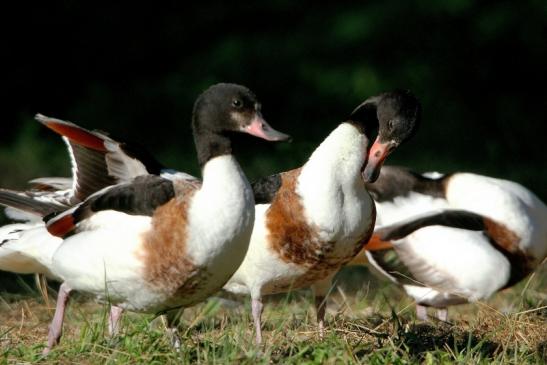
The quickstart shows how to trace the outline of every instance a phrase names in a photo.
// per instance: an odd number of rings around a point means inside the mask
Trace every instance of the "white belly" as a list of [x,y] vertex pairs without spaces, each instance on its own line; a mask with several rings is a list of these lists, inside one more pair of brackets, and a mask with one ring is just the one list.
[[[396,242],[396,251],[414,252],[422,263],[422,274],[420,278],[427,285],[439,291],[463,296],[471,301],[485,299],[504,286],[510,276],[510,263],[502,254],[493,247],[482,232],[475,232],[459,229],[435,226],[424,228],[412,234],[405,239]],[[400,255],[403,262],[407,263],[406,255]]]
[[140,256],[143,234],[150,229],[150,217],[132,216],[112,211],[106,211],[95,214],[96,218],[101,219],[107,218],[116,223],[106,227],[82,232],[66,239],[53,256],[53,272],[67,283],[70,288],[92,294],[100,298],[107,298],[113,303],[129,309],[140,311],[145,310],[152,305],[151,301],[154,295],[147,290],[147,286],[143,279],[143,263]]

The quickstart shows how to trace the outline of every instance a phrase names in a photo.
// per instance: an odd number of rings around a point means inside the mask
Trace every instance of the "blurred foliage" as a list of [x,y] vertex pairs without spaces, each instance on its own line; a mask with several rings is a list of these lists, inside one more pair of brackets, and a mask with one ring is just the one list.
[[5,114],[0,137],[0,186],[20,187],[31,177],[68,174],[63,144],[51,133],[36,125],[31,116],[38,112],[107,131],[141,142],[167,165],[196,174],[198,170],[189,125],[193,100],[204,88],[218,81],[243,83],[255,91],[262,102],[264,114],[274,126],[295,136],[293,144],[272,146],[258,141],[245,140],[238,156],[250,179],[301,165],[313,149],[363,98],[398,86],[413,90],[424,103],[424,120],[417,137],[390,157],[390,163],[402,164],[420,170],[468,170],[516,180],[533,189],[545,201],[547,197],[547,173],[545,169],[546,75],[547,3],[533,0],[517,2],[453,0],[338,2],[319,5],[316,1],[276,1],[262,2],[190,2],[167,1],[152,7],[148,4],[103,4],[61,1],[22,6],[5,11],[3,52],[4,56],[2,95]]
[[242,136],[238,156],[250,179],[300,166],[323,138],[364,98],[392,88],[410,88],[424,103],[424,119],[417,137],[390,156],[389,163],[405,165],[418,170],[471,171],[519,181],[547,200],[546,127],[547,2],[539,0],[509,1],[430,0],[416,1],[338,1],[320,5],[315,1],[274,1],[265,2],[167,1],[156,4],[51,1],[39,3],[14,3],[5,9],[1,26],[3,59],[1,97],[4,115],[0,135],[0,187],[23,188],[29,179],[42,176],[68,176],[71,170],[62,140],[32,120],[35,113],[61,118],[140,142],[168,166],[195,174],[199,174],[189,127],[193,101],[200,92],[215,82],[237,82],[251,87],[262,101],[264,115],[275,127],[293,135],[293,143],[273,145]]

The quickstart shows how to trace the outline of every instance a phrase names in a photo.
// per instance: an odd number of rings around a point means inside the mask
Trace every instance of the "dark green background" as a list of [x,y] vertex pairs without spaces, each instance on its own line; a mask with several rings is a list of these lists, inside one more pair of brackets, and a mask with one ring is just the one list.
[[69,165],[61,140],[32,120],[37,112],[108,131],[142,143],[167,165],[195,174],[199,174],[189,127],[192,104],[196,96],[209,85],[221,81],[242,83],[254,90],[262,102],[265,118],[275,127],[293,135],[293,143],[273,146],[246,138],[237,155],[250,179],[301,165],[317,144],[361,101],[371,95],[393,88],[409,88],[423,101],[423,122],[417,137],[394,153],[388,161],[421,170],[470,171],[516,180],[526,185],[547,201],[546,128],[547,2],[529,0],[520,2],[451,0],[450,1],[392,1],[332,2],[324,6],[315,1],[227,2],[149,2],[145,4],[103,5],[96,2],[43,2],[39,5],[20,3],[18,9],[3,9],[2,34],[2,131],[0,138],[0,186],[21,189],[29,178],[50,175],[69,175]]

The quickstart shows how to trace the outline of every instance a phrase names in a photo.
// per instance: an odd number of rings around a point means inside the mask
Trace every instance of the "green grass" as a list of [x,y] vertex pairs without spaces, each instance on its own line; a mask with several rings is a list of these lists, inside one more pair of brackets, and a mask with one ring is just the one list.
[[182,348],[179,353],[172,350],[161,321],[150,316],[130,313],[124,316],[120,335],[114,339],[106,336],[108,307],[76,295],[67,312],[62,341],[45,359],[40,355],[47,338],[47,326],[53,311],[53,300],[47,306],[37,294],[16,295],[4,293],[0,298],[0,364],[38,363],[67,364],[162,364],[166,363],[231,364],[355,364],[453,364],[508,364],[545,363],[547,358],[547,321],[546,268],[533,276],[486,302],[452,308],[449,313],[450,323],[416,321],[412,302],[397,289],[368,276],[364,269],[347,270],[339,279],[340,286],[335,289],[328,302],[328,331],[325,340],[319,340],[315,328],[315,318],[310,293],[305,291],[269,298],[264,315],[264,346],[256,347],[248,302],[230,309],[215,299],[184,311],[181,324]]

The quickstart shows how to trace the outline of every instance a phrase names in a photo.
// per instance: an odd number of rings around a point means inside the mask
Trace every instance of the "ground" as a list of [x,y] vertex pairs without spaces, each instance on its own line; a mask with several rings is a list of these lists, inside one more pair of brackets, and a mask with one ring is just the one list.
[[437,364],[441,363],[480,364],[501,363],[506,364],[547,363],[547,267],[542,269],[516,286],[497,294],[488,301],[450,308],[448,324],[437,321],[425,323],[416,320],[412,302],[393,286],[370,277],[364,268],[350,268],[338,279],[339,285],[333,291],[328,303],[328,331],[324,340],[319,339],[315,330],[315,315],[310,292],[303,291],[268,299],[265,307],[264,320],[264,346],[255,347],[249,302],[240,305],[214,299],[185,311],[181,322],[182,350],[178,353],[173,351],[163,329],[163,323],[149,315],[129,314],[123,318],[121,333],[116,339],[106,336],[107,305],[95,303],[88,298],[76,295],[67,313],[62,342],[45,359],[40,355],[47,338],[47,327],[53,313],[54,301],[51,292],[48,305],[31,286],[25,287],[26,294],[1,293],[0,298],[0,364],[42,363],[47,364],[162,364],[166,363],[231,364],[351,364],[355,363],[374,364]]

